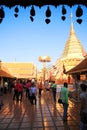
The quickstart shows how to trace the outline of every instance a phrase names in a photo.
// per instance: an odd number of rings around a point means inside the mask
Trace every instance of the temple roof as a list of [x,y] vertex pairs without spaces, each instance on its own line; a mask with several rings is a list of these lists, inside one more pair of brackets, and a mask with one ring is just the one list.
[[3,70],[4,69],[0,69],[0,77],[6,77],[13,78],[13,76],[9,73],[8,72]]
[[14,76],[9,72],[8,68],[3,65],[2,66],[2,62],[0,62],[0,77],[7,77],[12,78]]
[[65,45],[64,50],[61,57],[61,60],[72,59],[83,59],[86,54],[86,53],[83,47],[75,33],[73,23],[71,23],[70,34],[68,39]]
[[87,55],[86,58],[83,60],[77,65],[73,68],[71,70],[67,71],[67,75],[68,74],[81,73],[87,72]]
[[31,62],[3,62],[2,64],[7,67],[10,72],[14,77],[19,78],[35,78],[36,74],[36,66]]

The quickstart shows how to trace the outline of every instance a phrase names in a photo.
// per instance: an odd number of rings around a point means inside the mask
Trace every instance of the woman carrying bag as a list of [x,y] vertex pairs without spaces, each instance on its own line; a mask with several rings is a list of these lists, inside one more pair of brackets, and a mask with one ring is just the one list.
[[68,89],[68,85],[65,81],[64,84],[62,88],[61,89],[61,98],[63,106],[63,121],[67,121],[67,117],[68,105],[68,98],[69,94],[68,91],[67,87]]

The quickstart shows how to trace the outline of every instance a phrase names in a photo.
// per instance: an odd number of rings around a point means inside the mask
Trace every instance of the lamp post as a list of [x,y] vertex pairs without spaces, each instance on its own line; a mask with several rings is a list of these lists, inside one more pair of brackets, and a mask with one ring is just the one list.
[[43,80],[45,84],[46,72],[46,62],[50,62],[51,60],[52,59],[48,56],[41,56],[37,59],[41,62],[43,62]]

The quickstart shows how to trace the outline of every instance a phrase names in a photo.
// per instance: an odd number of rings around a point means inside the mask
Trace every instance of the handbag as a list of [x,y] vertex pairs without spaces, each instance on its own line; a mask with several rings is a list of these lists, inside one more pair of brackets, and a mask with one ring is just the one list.
[[62,99],[60,97],[58,100],[59,105],[60,104],[62,104]]
[[60,90],[60,95],[58,99],[58,103],[61,104],[63,104],[61,97],[61,92]]

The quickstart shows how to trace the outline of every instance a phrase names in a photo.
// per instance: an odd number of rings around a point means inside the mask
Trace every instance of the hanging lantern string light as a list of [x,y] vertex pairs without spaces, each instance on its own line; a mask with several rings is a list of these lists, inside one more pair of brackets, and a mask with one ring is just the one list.
[[62,15],[61,19],[64,21],[66,18],[66,16],[65,16],[67,12],[65,6],[63,4],[62,9]]
[[48,18],[51,17],[51,11],[49,7],[50,6],[48,6],[45,14],[47,18],[46,17],[45,22],[48,24],[52,21]]
[[14,11],[15,11],[14,17],[15,15],[16,19],[18,17],[18,13],[19,11],[18,7],[15,7]]
[[51,12],[49,7],[48,5],[46,12],[46,17],[50,17],[51,16]]
[[64,4],[62,7],[62,14],[65,15],[66,14],[66,10]]
[[30,18],[33,23],[34,19],[33,17],[35,16],[35,11],[34,6],[32,6],[30,12]]
[[[33,4],[29,4],[29,6],[26,5],[26,1],[24,5],[24,7],[22,3],[22,5],[17,4],[17,6],[15,3],[14,7],[15,5],[14,13],[15,11],[14,15],[17,19],[19,10],[18,6],[21,6],[25,8],[24,9],[27,7],[31,6],[30,13],[30,18],[33,23],[35,14],[34,4],[32,5]],[[80,24],[82,23],[82,18],[81,17],[83,14],[83,10],[81,5],[77,5],[76,13],[76,17],[77,17],[76,21]],[[46,18],[45,21],[48,25],[51,21],[50,19],[51,15],[51,11],[50,8],[52,7],[48,7],[51,5],[47,3],[48,4],[47,7],[45,14]],[[61,10],[62,14],[61,19],[64,21],[66,19],[66,15],[67,11],[65,7],[67,6],[64,5],[65,3],[60,4],[62,5],[62,12]],[[2,23],[3,19],[5,16],[5,14],[4,7],[0,7],[0,23]],[[59,4],[57,4],[57,0],[55,4],[54,5],[56,9]],[[41,10],[42,4],[41,6],[41,1],[40,4],[38,6]],[[11,3],[9,6],[9,8],[13,7]],[[72,7],[71,5],[70,8]],[[46,4],[45,5],[46,7]]]
[[80,25],[82,23],[82,19],[80,18],[83,14],[83,11],[80,5],[78,5],[76,12],[76,16],[77,18],[78,16],[77,21]]

